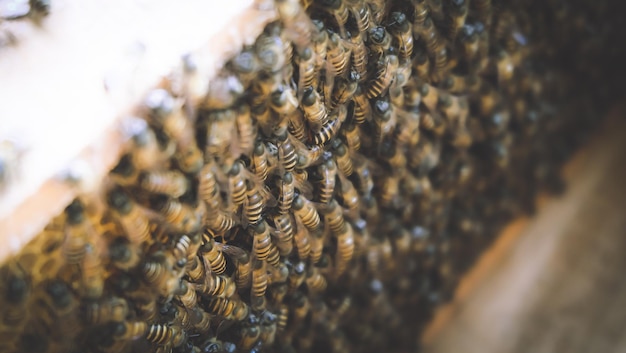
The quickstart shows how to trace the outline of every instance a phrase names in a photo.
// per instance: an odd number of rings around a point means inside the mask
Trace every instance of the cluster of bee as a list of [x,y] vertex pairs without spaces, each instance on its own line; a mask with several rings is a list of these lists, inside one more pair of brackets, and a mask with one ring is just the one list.
[[[105,180],[102,195],[77,197],[42,233],[0,269],[0,352],[342,352],[417,351],[419,333],[438,303],[449,299],[461,274],[508,219],[523,212],[531,212],[535,193],[543,187],[560,188],[556,170],[590,125],[574,113],[563,116],[553,107],[579,87],[561,85],[572,78],[566,71],[542,66],[542,58],[558,56],[539,50],[559,45],[544,22],[535,23],[527,14],[560,6],[558,1],[506,4],[488,0],[317,0],[313,1],[275,0],[279,20],[268,25],[252,45],[244,47],[210,83],[201,101],[195,101],[198,80],[194,55],[185,56],[182,73],[168,78],[163,86],[149,93],[142,107],[142,118],[130,118],[123,124],[131,146]],[[584,11],[572,4],[565,14],[584,16]]]

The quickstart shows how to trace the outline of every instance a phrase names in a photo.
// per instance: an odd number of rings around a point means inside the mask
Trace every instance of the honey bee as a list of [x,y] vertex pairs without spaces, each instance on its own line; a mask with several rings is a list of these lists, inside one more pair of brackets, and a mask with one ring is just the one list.
[[442,111],[449,120],[454,120],[458,118],[461,112],[460,104],[459,102],[459,98],[448,94],[444,94],[439,96],[439,105]]
[[295,93],[292,89],[285,86],[279,86],[276,90],[271,93],[270,100],[270,106],[275,113],[281,116],[286,116],[291,114],[297,109],[298,105],[298,101],[296,97]]
[[315,53],[311,47],[305,47],[295,58],[295,63],[298,68],[298,97],[302,99],[303,93],[306,89],[316,89],[318,85],[318,75],[319,73],[316,69],[316,58]]
[[376,100],[373,105],[373,120],[375,129],[374,134],[374,138],[380,152],[383,140],[393,132],[397,123],[397,116],[392,105],[387,100]]
[[343,226],[345,222],[343,215],[343,209],[338,205],[337,201],[333,199],[328,205],[325,209],[324,220],[325,224],[329,229],[332,233],[336,234],[343,229]]
[[290,312],[289,308],[286,304],[282,304],[279,309],[279,313],[277,317],[276,330],[277,333],[281,333],[284,332],[287,326],[288,322],[289,312]]
[[194,286],[190,283],[183,280],[180,284],[178,291],[178,298],[183,305],[187,308],[194,308],[197,304],[197,295]]
[[346,117],[347,111],[345,106],[340,106],[329,118],[329,120],[326,124],[322,126],[318,132],[313,135],[313,140],[314,144],[319,146],[323,145],[334,137],[335,137],[341,126]]
[[307,296],[306,296],[301,292],[298,291],[293,294],[291,301],[293,320],[295,324],[302,322],[309,312],[310,308],[310,304]]
[[352,227],[349,223],[344,222],[342,227],[335,235],[337,239],[337,250],[335,264],[335,269],[337,277],[344,273],[349,263],[353,258],[355,245],[354,239],[354,235]]
[[261,260],[253,259],[252,281],[251,290],[251,305],[252,309],[257,310],[263,310],[265,307],[265,294],[267,289],[268,283],[268,277],[267,272],[266,265],[265,261]]
[[468,1],[462,0],[457,0],[452,2],[448,10],[449,16],[448,37],[452,39],[456,38],[459,30],[461,28],[465,25],[466,18],[468,14]]
[[[207,116],[207,131],[205,151],[208,157],[219,158],[223,156],[231,155],[231,149],[234,145],[232,138],[235,134],[236,130],[236,122],[237,114],[234,109],[225,109],[227,110],[213,111]],[[231,156],[232,158],[236,158],[238,156]]]
[[134,165],[130,154],[127,154],[122,157],[118,163],[111,171],[109,175],[112,180],[117,184],[123,186],[132,186],[136,184],[139,175],[138,171]]
[[256,258],[261,261],[267,261],[267,263],[273,266],[277,266],[280,259],[280,256],[278,250],[272,241],[269,225],[264,221],[260,221],[257,225],[253,227],[252,234],[254,238],[253,241],[253,248]]
[[44,301],[52,311],[53,315],[57,317],[63,317],[73,312],[78,304],[77,298],[65,282],[56,279],[54,280],[46,281],[44,285],[45,295]]
[[135,246],[145,243],[150,243],[152,239],[150,232],[150,223],[147,217],[137,204],[132,201],[124,191],[118,188],[111,190],[108,196],[108,201],[118,218],[131,244]]
[[[291,59],[285,51],[285,46],[280,35],[281,31],[280,24],[276,23],[272,23],[266,27],[265,30],[257,39],[255,45],[255,51],[261,67],[261,69],[271,74],[279,73]],[[289,2],[291,0],[283,0]]]
[[193,233],[198,231],[201,227],[201,217],[195,212],[193,208],[176,200],[160,195],[151,198],[150,204],[152,208],[159,212],[159,213],[168,224],[179,231],[186,233]]
[[204,260],[209,266],[210,270],[215,274],[220,275],[224,273],[226,269],[226,260],[223,253],[221,244],[216,242],[213,238],[213,234],[207,229],[204,233],[205,243],[206,244],[202,245],[200,250],[201,256]]
[[229,320],[241,321],[245,319],[250,313],[250,309],[247,304],[243,302],[238,300],[222,298],[218,297],[209,297],[206,304],[205,308],[209,313],[214,315],[223,317]]
[[277,161],[273,161],[273,155],[267,151],[266,147],[262,141],[257,141],[254,148],[252,158],[252,170],[259,180],[265,181],[270,172],[276,167]]
[[[354,124],[347,124],[342,130],[343,138],[348,149],[349,154],[353,154],[359,151],[361,147],[360,130],[358,126]],[[369,102],[368,105],[369,107]]]
[[92,302],[85,305],[84,315],[86,323],[95,324],[102,324],[108,322],[123,322],[126,318],[129,312],[128,302],[124,298],[114,297],[110,297],[98,302]]
[[211,326],[211,315],[203,310],[197,306],[190,309],[189,310],[190,323],[197,332],[205,333],[209,331]]
[[294,231],[293,226],[292,219],[290,214],[282,214],[274,216],[274,222],[276,226],[276,231],[277,247],[281,256],[286,256],[290,255],[293,249],[293,245],[292,241],[294,236]]
[[241,153],[247,155],[251,155],[253,149],[255,145],[255,138],[257,134],[255,127],[254,127],[252,118],[250,113],[250,109],[248,105],[243,104],[237,109],[236,122],[236,126],[238,139],[237,140],[239,149]]
[[360,77],[358,73],[354,70],[350,70],[347,78],[340,77],[335,80],[335,83],[328,107],[331,110],[335,109],[336,107],[344,104],[352,98],[356,91]]
[[351,13],[356,22],[356,28],[359,33],[366,33],[370,29],[371,21],[370,22],[371,15],[370,8],[365,1],[351,0],[345,0],[349,7]]
[[328,114],[325,106],[322,101],[317,91],[311,87],[305,89],[303,93],[302,101],[302,107],[304,111],[304,115],[310,125],[313,129],[317,129],[325,125],[328,121]]
[[340,140],[336,140],[337,142],[335,144],[333,157],[339,170],[344,176],[348,177],[352,174],[354,170],[352,162],[348,149],[345,144],[341,143]]
[[286,172],[291,172],[295,167],[297,163],[298,157],[295,145],[294,146],[293,138],[286,130],[284,132],[276,136],[278,140],[278,159],[280,168]]
[[515,66],[511,57],[505,50],[498,51],[496,66],[497,75],[499,84],[503,85],[510,81],[514,74]]
[[245,350],[249,350],[253,348],[259,339],[261,334],[260,329],[260,325],[258,318],[254,314],[250,314],[247,319],[242,322],[242,326],[239,332],[240,337],[238,345],[237,345],[239,349]]
[[180,141],[177,152],[175,156],[177,163],[178,167],[185,173],[190,174],[194,174],[198,173],[204,164],[204,158],[203,154],[197,146],[194,138],[187,138]]
[[407,19],[405,15],[401,12],[393,12],[391,15],[391,24],[389,28],[395,44],[398,48],[398,54],[400,59],[405,60],[411,58],[413,50],[413,32],[411,23]]
[[374,60],[378,61],[385,56],[390,49],[392,42],[392,38],[385,28],[381,26],[377,26],[369,29],[368,34],[368,40],[370,52],[370,55],[373,56]]
[[305,283],[309,291],[316,293],[320,293],[326,290],[327,284],[326,278],[322,275],[318,268],[314,266],[309,266],[307,272]]
[[374,186],[372,173],[370,169],[368,160],[360,155],[355,155],[354,160],[354,171],[353,176],[356,183],[356,186],[360,194],[365,196],[370,195],[372,191]]
[[81,262],[85,256],[87,247],[90,241],[96,237],[95,230],[86,215],[83,203],[76,198],[65,210],[66,223],[65,228],[65,235],[62,247],[62,252],[67,263],[70,264],[76,264]]
[[226,245],[222,245],[222,251],[230,256],[230,258],[234,259],[235,265],[235,281],[237,288],[246,288],[250,286],[251,282],[251,259],[249,254],[244,250],[240,248],[234,246]]
[[315,71],[318,72],[322,69],[326,62],[328,42],[329,36],[324,26],[324,22],[320,20],[313,19],[312,21],[316,29],[313,34],[313,46],[316,58],[315,63]]
[[475,1],[472,1],[470,5],[472,6],[475,11],[475,14],[478,19],[489,27],[492,21],[492,0],[479,0]]
[[310,235],[311,251],[309,255],[309,258],[312,263],[315,264],[319,263],[322,258],[325,242],[325,233],[321,227],[315,229],[309,233]]
[[[426,0],[412,0],[413,7],[414,19],[415,23],[419,25],[423,25],[424,21],[428,18],[429,14],[428,4],[427,4]],[[418,26],[413,27],[416,28],[420,26]]]
[[260,325],[261,332],[260,339],[265,345],[270,346],[274,343],[277,330],[277,320],[278,322],[277,316],[269,311],[264,311],[261,316]]
[[319,2],[319,7],[334,17],[335,21],[340,29],[340,33],[342,37],[346,37],[345,26],[348,20],[349,12],[348,8],[345,3],[345,0],[323,0]]
[[422,102],[428,109],[431,112],[435,111],[437,106],[439,94],[438,89],[425,83],[420,86],[419,90],[422,98]]
[[417,76],[418,77],[423,79],[428,80],[430,76],[430,61],[426,51],[420,49],[415,49],[415,57],[413,61],[413,69]]
[[310,47],[312,34],[316,28],[300,4],[300,2],[296,0],[278,0],[276,3],[276,9],[280,18],[285,25],[285,34],[289,40],[293,42],[299,50]]
[[0,310],[2,314],[1,319],[3,325],[7,327],[18,329],[22,328],[25,323],[30,310],[28,304],[31,293],[31,279],[18,262],[10,261],[5,268],[7,273],[5,278],[3,275],[2,281],[4,285],[2,294],[5,305]]
[[[228,277],[224,275],[217,275],[210,272],[210,267],[207,260],[205,258],[205,279],[200,283],[189,284],[194,290],[199,291],[202,295],[210,297],[221,297],[230,298],[234,293],[236,289],[236,284]],[[188,301],[192,301],[190,297]]]
[[240,98],[243,94],[245,89],[243,84],[237,76],[233,74],[222,74],[224,75],[219,75],[210,81],[207,93],[200,105],[203,108],[213,110],[221,110],[228,109],[234,105]]
[[326,161],[318,166],[316,172],[318,179],[317,183],[318,185],[319,191],[317,195],[318,201],[322,204],[328,204],[333,197],[334,192],[335,188],[337,171],[337,167],[333,159],[327,159]]
[[308,200],[302,195],[297,195],[294,199],[292,206],[296,217],[300,219],[303,224],[308,230],[312,231],[320,227],[320,217],[315,207],[312,202]]
[[302,261],[308,258],[311,251],[311,245],[309,232],[300,219],[296,216],[296,230],[294,236],[295,244],[298,254],[298,258]]
[[152,171],[142,173],[139,177],[139,184],[144,190],[155,193],[165,194],[175,198],[182,196],[188,189],[189,185],[188,181],[183,174],[177,171]]
[[254,52],[254,48],[250,46],[245,46],[242,50],[227,63],[226,67],[236,74],[245,90],[248,88],[257,75],[259,70],[259,63]]
[[99,247],[92,244],[93,243],[88,243],[85,248],[85,254],[83,257],[81,265],[81,272],[82,276],[81,281],[81,291],[84,298],[91,299],[96,299],[101,297],[104,290],[104,268],[100,256]]
[[141,271],[147,283],[153,287],[160,295],[167,297],[173,294],[179,287],[179,280],[184,273],[185,262],[175,263],[173,259],[163,252],[157,252],[150,257],[152,258],[144,262],[141,266]]
[[[352,66],[354,70],[358,76],[358,80],[361,81],[365,80],[367,76],[368,52],[364,42],[362,33],[366,33],[366,31],[362,31],[354,33],[349,33],[348,40],[349,47],[351,51],[352,61]],[[361,7],[367,8],[367,5]]]
[[[327,55],[326,59],[327,63],[327,74],[330,79],[339,76],[343,76],[349,68],[351,53],[350,47],[337,33],[331,32],[329,36],[328,43]],[[330,89],[324,92],[324,97],[330,97]],[[332,84],[328,86],[332,89]]]
[[235,208],[243,204],[246,199],[247,193],[246,195],[247,187],[246,183],[248,179],[246,173],[247,171],[242,161],[238,160],[232,166],[228,174],[228,181],[230,193],[229,194],[229,198]]
[[344,207],[348,210],[347,214],[354,219],[358,216],[360,208],[360,202],[358,192],[349,179],[345,177],[345,174],[339,172],[338,177],[339,177],[338,192],[338,199]]
[[243,222],[246,227],[249,224],[254,225],[261,221],[262,215],[265,205],[265,197],[262,193],[259,186],[249,180],[247,183],[246,199],[244,203],[243,212]]
[[382,96],[389,87],[399,65],[398,57],[394,55],[386,55],[385,57],[377,62],[377,68],[373,79],[369,83],[366,92],[366,96],[370,99]]

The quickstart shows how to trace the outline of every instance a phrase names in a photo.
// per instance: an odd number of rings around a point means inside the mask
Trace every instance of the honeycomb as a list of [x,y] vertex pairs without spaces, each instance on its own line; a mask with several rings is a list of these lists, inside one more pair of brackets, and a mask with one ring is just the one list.
[[618,37],[607,2],[561,1],[424,0],[399,1],[365,0],[275,0],[280,19],[267,25],[256,41],[229,60],[197,103],[189,98],[198,81],[193,54],[183,58],[182,71],[167,78],[162,86],[147,94],[139,116],[125,121],[124,130],[131,138],[127,151],[104,181],[100,195],[80,195],[29,244],[0,269],[0,352],[413,352],[419,350],[419,334],[439,304],[450,299],[462,273],[511,217],[534,211],[534,197],[539,190],[562,191],[558,170],[574,148],[583,142],[614,95],[619,76],[607,69],[622,53],[603,50]]

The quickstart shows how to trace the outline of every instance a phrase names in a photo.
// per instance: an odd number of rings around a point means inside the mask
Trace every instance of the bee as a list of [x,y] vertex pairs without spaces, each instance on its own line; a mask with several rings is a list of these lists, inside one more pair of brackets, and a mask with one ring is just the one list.
[[152,208],[158,212],[168,224],[179,231],[186,233],[191,233],[196,232],[200,229],[202,224],[200,216],[195,212],[193,208],[176,200],[160,195],[151,198],[150,204]]
[[204,333],[209,332],[211,325],[211,315],[200,308],[201,307],[196,306],[188,310],[189,314],[190,322],[194,329],[199,332]]
[[259,180],[265,181],[270,172],[274,169],[277,163],[273,156],[267,149],[263,142],[259,140],[256,143],[253,151],[252,160],[252,170]]
[[70,264],[76,264],[81,262],[85,256],[87,247],[90,241],[96,237],[95,231],[85,212],[83,203],[76,198],[65,210],[66,223],[65,228],[65,235],[62,247],[62,252],[67,263]]
[[315,33],[315,26],[300,4],[299,0],[278,0],[276,3],[276,9],[280,18],[285,26],[285,34],[290,41],[292,41],[299,50],[310,47],[312,34]]
[[218,297],[208,297],[205,308],[210,314],[223,317],[229,320],[241,321],[245,319],[250,313],[250,309],[247,304],[243,302],[238,300],[222,298]]
[[369,83],[366,92],[365,92],[368,99],[370,99],[382,96],[389,87],[391,83],[399,64],[398,57],[394,55],[386,55],[383,59],[379,60],[376,65],[377,67],[374,78]]
[[142,173],[139,177],[139,184],[143,190],[155,193],[165,194],[175,198],[182,196],[188,190],[189,186],[188,181],[183,174],[177,171],[152,171]]
[[500,50],[497,55],[496,70],[497,72],[498,82],[501,86],[505,84],[512,79],[515,70],[515,66],[511,57],[505,50]]
[[294,236],[295,244],[298,254],[298,258],[302,261],[308,258],[311,251],[311,243],[310,238],[309,231],[298,217],[296,217],[296,230]]
[[265,305],[265,294],[267,289],[268,283],[268,277],[267,272],[266,265],[265,261],[261,260],[254,259],[253,262],[252,278],[251,293],[251,307],[255,310],[260,310],[264,309]]
[[276,330],[277,333],[281,333],[284,332],[287,327],[289,314],[290,311],[288,306],[285,304],[281,304],[279,310],[279,314],[277,315]]
[[222,245],[222,251],[233,259],[235,263],[235,281],[237,288],[246,288],[250,286],[251,282],[251,259],[249,254],[244,250],[240,248],[234,246],[228,245]]
[[287,256],[291,254],[293,247],[292,241],[294,236],[294,232],[292,219],[290,214],[282,214],[278,215],[273,218],[276,227],[276,231],[277,247],[281,256]]
[[393,12],[391,15],[391,23],[389,27],[391,35],[393,36],[393,40],[398,49],[399,58],[403,60],[410,60],[413,52],[413,32],[411,24],[402,12]]
[[269,311],[264,311],[261,316],[260,324],[261,324],[260,328],[261,332],[260,336],[260,340],[264,345],[270,346],[274,343],[277,330],[277,320],[278,322],[277,316]]
[[204,158],[203,154],[196,144],[195,139],[191,138],[186,138],[188,139],[179,140],[184,142],[184,145],[180,142],[175,156],[177,163],[178,167],[185,173],[190,174],[194,174],[198,173],[204,164]]
[[201,246],[200,250],[201,256],[204,262],[208,264],[211,271],[219,276],[225,272],[227,264],[222,249],[222,244],[215,241],[212,233],[207,229],[204,233],[205,244]]
[[178,291],[178,298],[183,305],[187,308],[192,308],[196,306],[198,302],[195,288],[192,284],[188,282],[183,280],[180,284]]
[[4,286],[2,296],[5,304],[0,310],[2,314],[1,321],[4,326],[19,329],[23,327],[30,312],[28,303],[31,295],[31,279],[18,262],[10,261],[4,268],[7,272],[6,277],[3,276],[2,281]]
[[245,46],[242,50],[227,63],[226,67],[236,74],[244,88],[247,89],[258,74],[260,67],[258,60],[254,52],[254,48],[250,46]]
[[427,0],[430,11],[430,13],[433,19],[439,22],[443,21],[444,17],[444,12],[443,7],[442,0]]
[[391,47],[392,42],[392,38],[385,28],[381,26],[376,27],[372,28],[368,31],[368,40],[370,52],[370,55],[377,61],[386,56],[389,51]]
[[267,261],[267,263],[273,266],[277,266],[280,259],[280,256],[278,250],[272,241],[269,225],[264,221],[260,221],[257,225],[253,227],[252,233],[253,237],[253,248],[256,258],[261,261]]
[[232,212],[226,212],[219,210],[213,210],[215,211],[208,212],[205,218],[206,226],[216,232],[220,233],[224,233],[231,229],[236,225],[236,221],[233,217]]
[[236,120],[236,126],[238,139],[237,140],[239,149],[243,155],[250,155],[255,145],[255,138],[257,134],[250,112],[250,108],[247,104],[243,104],[237,109]]
[[338,205],[337,201],[333,199],[326,208],[324,218],[325,226],[327,226],[332,233],[336,234],[343,229],[343,226],[345,222],[343,215],[343,209]]
[[287,131],[298,141],[306,141],[307,137],[307,128],[305,125],[305,118],[303,113],[301,109],[298,109],[288,116],[288,127]]
[[317,264],[322,258],[324,248],[325,238],[323,230],[320,226],[310,232],[311,251],[309,255],[309,259],[313,264]]
[[396,145],[412,147],[416,146],[419,141],[420,135],[420,117],[418,113],[407,111],[403,111],[398,113],[398,122],[396,127],[395,136]]
[[81,265],[81,272],[82,276],[81,291],[84,298],[91,299],[96,299],[101,297],[104,290],[104,268],[100,256],[99,247],[92,244],[93,243],[88,243],[85,248],[85,254],[83,257]]
[[367,2],[369,5],[371,9],[371,13],[373,17],[373,23],[382,23],[383,18],[387,13],[387,3],[383,0],[368,0]]
[[151,255],[151,258],[144,262],[141,266],[141,271],[147,283],[161,295],[167,297],[173,294],[179,287],[179,280],[184,273],[185,262],[174,263],[173,259],[163,252],[158,252]]
[[412,0],[414,17],[415,24],[414,29],[419,27],[424,24],[425,20],[429,17],[429,9],[426,0]]
[[321,273],[317,267],[313,266],[309,266],[307,272],[305,283],[309,291],[315,293],[319,293],[324,292],[327,286],[327,281],[325,277]]
[[247,319],[242,322],[242,326],[239,331],[240,338],[237,347],[242,350],[249,350],[253,348],[259,339],[261,334],[260,329],[260,324],[258,318],[254,314],[250,314]]
[[295,167],[297,163],[298,157],[293,141],[293,137],[286,131],[276,136],[278,141],[278,159],[282,170],[283,168],[285,172],[291,172]]
[[[338,76],[343,76],[349,68],[351,52],[349,46],[337,33],[331,32],[329,36],[327,54],[327,66],[326,68],[328,77],[331,79]],[[330,89],[324,93],[325,97],[330,97]]]
[[[280,35],[281,31],[280,25],[278,23],[274,23],[267,26],[262,34],[257,39],[255,45],[256,54],[260,64],[261,69],[268,73],[272,74],[279,73],[291,59],[289,52],[285,52],[285,46]],[[291,0],[283,0],[289,2]]]
[[344,0],[348,3],[350,12],[351,12],[356,22],[356,28],[359,33],[366,33],[370,29],[371,21],[370,19],[371,17],[370,7],[368,5],[365,1],[353,0]]
[[313,129],[317,129],[325,125],[328,121],[328,115],[325,104],[323,104],[321,98],[316,90],[311,87],[305,89],[303,94],[302,101],[302,107],[304,111],[304,115],[307,120],[309,124]]
[[204,165],[199,174],[198,196],[207,204],[210,211],[216,210],[221,208],[221,199],[219,193],[219,186],[217,181],[216,174],[218,171],[214,163],[208,163]]
[[113,168],[109,174],[110,178],[117,184],[123,186],[132,186],[136,184],[138,179],[139,173],[132,160],[132,156],[129,154],[125,154],[120,160],[117,165]]
[[300,286],[304,283],[306,275],[306,264],[302,261],[298,262],[289,266],[288,287],[289,293],[293,293],[300,288]]
[[125,134],[129,136],[133,146],[129,155],[129,162],[136,170],[146,170],[154,168],[157,165],[166,161],[171,156],[165,151],[163,151],[157,140],[157,136],[144,119],[134,117],[124,119],[122,127]]
[[448,94],[439,95],[439,99],[438,101],[440,109],[450,121],[458,119],[461,112],[460,104],[459,102],[459,98]]
[[306,89],[316,89],[318,85],[318,77],[319,71],[316,70],[316,59],[315,53],[311,47],[305,47],[296,57],[295,63],[298,68],[298,97],[302,99],[303,93]]
[[90,324],[102,324],[108,322],[123,322],[129,314],[129,306],[126,299],[117,297],[110,297],[98,302],[92,302],[85,305],[84,314],[85,321]]
[[298,105],[298,101],[296,97],[295,93],[292,89],[285,86],[279,86],[276,90],[271,93],[270,100],[270,106],[275,113],[281,116],[286,116],[291,114],[297,109]]
[[312,231],[320,227],[320,217],[315,207],[312,202],[308,200],[302,195],[297,195],[294,199],[292,206],[296,217],[300,219],[303,224],[308,230]]
[[350,156],[349,151],[345,144],[341,143],[340,140],[335,140],[339,142],[335,144],[333,157],[337,166],[339,171],[345,176],[348,177],[352,174],[354,170],[351,157]]
[[73,312],[78,304],[77,298],[68,286],[68,285],[60,280],[50,280],[44,284],[45,296],[44,300],[46,305],[51,309],[54,316],[59,317],[63,317]]
[[344,207],[348,209],[348,214],[353,218],[357,218],[360,208],[360,202],[358,192],[349,179],[345,177],[345,174],[339,172],[338,177],[339,177],[338,192],[338,199]]
[[292,297],[291,303],[293,319],[295,325],[296,324],[302,322],[305,318],[309,312],[310,308],[310,304],[307,296],[306,296],[301,292],[295,292]]
[[354,70],[350,70],[347,78],[340,77],[335,80],[335,83],[328,107],[331,110],[335,109],[336,107],[344,104],[350,100],[354,95],[356,91],[360,77],[358,73]]
[[238,76],[233,74],[222,74],[213,78],[210,82],[207,93],[200,105],[203,108],[211,110],[222,110],[231,108],[242,96],[245,90],[244,86]]
[[357,187],[360,194],[366,196],[371,195],[374,186],[372,173],[369,166],[369,161],[361,155],[356,155],[354,159],[354,172],[353,176]]
[[243,204],[246,199],[247,184],[247,171],[242,161],[238,160],[232,166],[228,174],[228,181],[230,193],[229,194],[229,198],[235,208]]
[[397,116],[392,105],[387,100],[376,100],[373,105],[373,120],[375,129],[374,136],[375,142],[379,149],[382,145],[383,140],[393,132],[396,126],[397,120]]
[[333,16],[340,30],[341,37],[346,37],[345,26],[348,20],[349,12],[348,8],[345,3],[345,0],[323,0],[319,2],[319,7],[323,10]]
[[246,199],[244,203],[243,214],[244,224],[250,224],[254,225],[261,221],[263,211],[265,202],[265,198],[262,194],[259,186],[255,185],[253,182],[249,181],[247,183]]
[[133,202],[124,191],[116,188],[111,190],[108,196],[108,201],[118,218],[131,244],[135,246],[145,243],[150,243],[152,239],[150,232],[150,222],[140,206]]
[[347,111],[345,106],[340,106],[329,118],[329,120],[326,124],[322,126],[318,132],[313,135],[313,140],[314,144],[319,146],[323,145],[334,137],[335,137],[341,126],[346,117]]
[[180,260],[184,259],[186,262],[186,268],[189,272],[193,268],[197,267],[197,260],[198,262],[197,254],[199,249],[201,245],[201,237],[200,233],[195,233],[191,236],[185,235],[180,236],[178,240],[174,245],[174,251],[176,258]]
[[475,11],[475,14],[479,21],[485,23],[489,28],[492,21],[492,0],[474,0],[476,1],[471,1],[471,5]]
[[319,186],[319,191],[317,195],[318,201],[322,204],[328,204],[331,200],[333,198],[335,187],[337,171],[337,167],[333,159],[327,159],[324,163],[320,164],[317,168],[316,173],[319,179],[318,179],[317,183]]
[[[358,126],[354,124],[347,124],[343,130],[342,128],[343,139],[348,149],[349,154],[353,154],[359,151],[361,147],[360,130]],[[369,102],[368,105],[369,107]]]
[[204,258],[205,266],[205,279],[201,283],[195,284],[191,284],[195,290],[199,291],[203,295],[209,297],[223,297],[228,298],[232,297],[236,289],[236,284],[228,277],[224,275],[217,275],[210,272],[210,267],[207,260]]
[[329,36],[326,30],[322,21],[314,19],[312,21],[314,25],[316,30],[314,32],[312,40],[313,40],[313,47],[315,54],[315,72],[319,72],[324,66],[326,62],[328,43]]
[[355,244],[354,239],[354,235],[352,227],[349,223],[344,222],[341,228],[335,235],[337,239],[337,250],[335,264],[335,269],[337,277],[344,273],[347,267],[348,263],[352,260],[354,253]]
[[438,101],[439,93],[438,89],[425,83],[420,86],[419,90],[422,98],[422,102],[428,109],[428,111],[432,112],[436,110]]
[[451,2],[448,12],[449,14],[448,38],[452,39],[456,38],[459,30],[461,28],[465,25],[466,18],[468,14],[468,1],[464,0],[456,0]]
[[417,76],[418,77],[425,80],[429,80],[430,74],[430,60],[428,54],[424,50],[420,49],[416,49],[415,53],[415,57],[413,61],[413,69]]
[[[232,137],[235,136],[236,130],[236,122],[237,114],[234,109],[225,109],[227,110],[213,111],[207,115],[207,131],[205,153],[210,157],[220,158],[220,156],[231,155],[231,149],[234,145]],[[236,158],[237,156],[232,155],[232,158]]]

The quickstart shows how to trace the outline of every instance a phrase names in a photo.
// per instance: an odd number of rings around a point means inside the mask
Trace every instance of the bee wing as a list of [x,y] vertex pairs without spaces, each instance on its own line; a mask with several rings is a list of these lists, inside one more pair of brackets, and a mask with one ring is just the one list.
[[238,247],[226,244],[224,244],[216,242],[216,247],[218,243],[220,248],[221,248],[222,252],[239,261],[244,261],[244,262],[249,258],[249,254],[244,250]]

